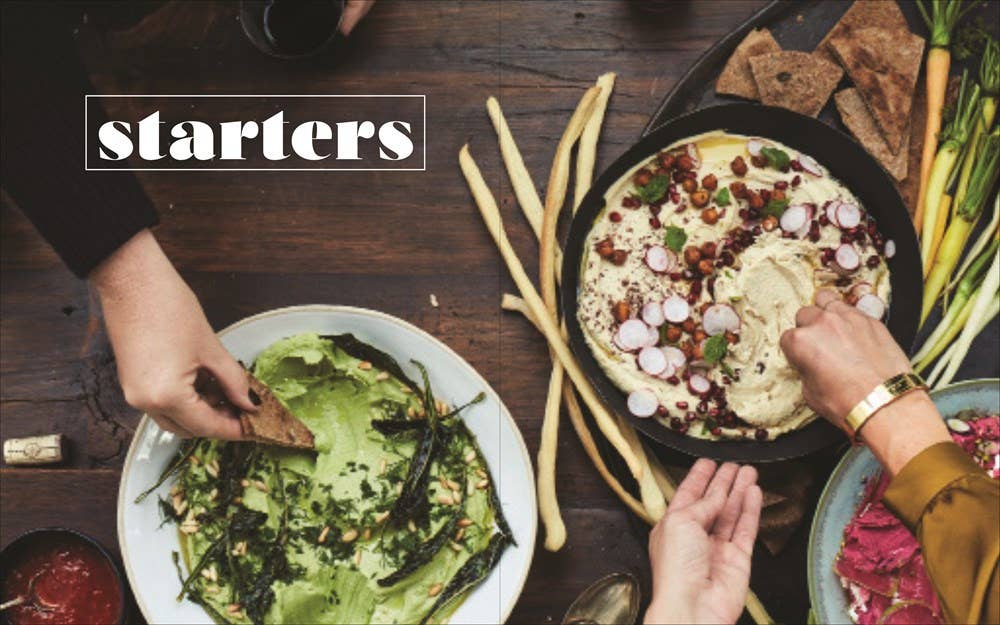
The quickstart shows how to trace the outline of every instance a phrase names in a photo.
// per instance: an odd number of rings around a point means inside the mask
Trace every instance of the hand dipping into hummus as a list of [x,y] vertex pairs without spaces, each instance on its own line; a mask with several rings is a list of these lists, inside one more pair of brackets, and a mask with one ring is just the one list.
[[885,315],[891,294],[887,260],[895,252],[893,241],[884,239],[858,199],[813,158],[772,140],[715,132],[679,141],[626,173],[605,195],[607,208],[598,216],[587,238],[581,272],[578,314],[586,341],[606,375],[628,396],[628,408],[636,417],[653,417],[675,431],[700,438],[769,440],[807,424],[815,417],[803,400],[800,381],[778,346],[781,333],[794,326],[797,309],[812,302],[816,289],[836,288],[848,303],[879,319]]

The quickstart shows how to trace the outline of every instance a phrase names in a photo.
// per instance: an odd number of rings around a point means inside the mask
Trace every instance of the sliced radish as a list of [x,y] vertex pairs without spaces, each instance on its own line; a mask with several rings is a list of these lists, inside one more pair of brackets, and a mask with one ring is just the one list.
[[671,346],[666,346],[661,348],[666,358],[668,365],[668,369],[672,368],[676,371],[683,367],[687,361],[683,351],[678,348]]
[[665,319],[662,306],[659,302],[651,302],[644,305],[641,312],[641,316],[643,321],[650,326],[654,327],[658,327],[664,323]]
[[647,332],[647,339],[641,347],[654,347],[659,343],[660,337],[658,329],[653,327],[648,327]]
[[840,268],[847,271],[855,271],[860,265],[860,257],[858,253],[851,244],[840,244],[835,253],[835,261]]
[[740,329],[741,322],[739,316],[732,307],[726,304],[714,304],[706,309],[702,318],[702,325],[705,333],[711,336],[725,333],[726,331],[735,332]]
[[639,352],[637,360],[639,367],[646,373],[653,376],[659,375],[666,369],[668,365],[666,357],[661,349],[654,347],[645,347]]
[[648,326],[642,321],[635,319],[630,319],[622,323],[618,330],[616,344],[626,351],[634,351],[639,349],[645,345],[648,340]]
[[671,271],[675,268],[677,261],[676,255],[671,250],[659,245],[653,245],[647,249],[645,256],[645,261],[648,267],[655,272],[660,273],[665,273]]
[[794,232],[798,231],[804,227],[808,227],[809,216],[807,206],[800,204],[796,204],[788,207],[781,216],[779,223],[782,229],[786,232]]
[[710,381],[704,376],[699,374],[692,374],[688,380],[688,389],[694,394],[701,396],[706,395],[711,389]]
[[798,159],[804,171],[814,176],[819,177],[823,176],[822,170],[817,162],[811,157],[807,155],[800,154]]
[[859,225],[861,221],[861,212],[859,207],[854,204],[846,202],[841,202],[837,209],[837,224],[843,229],[848,229],[853,228]]
[[762,139],[756,138],[752,138],[747,141],[747,149],[750,155],[756,157],[761,155],[762,148],[766,145]]
[[688,143],[686,146],[686,150],[692,161],[693,165],[695,169],[699,168],[701,164],[700,154],[696,144],[692,143]]
[[896,251],[896,245],[894,240],[890,239],[885,242],[884,251],[884,255],[886,259],[891,259],[895,255]]
[[883,318],[886,310],[886,304],[881,298],[874,294],[868,293],[859,298],[855,306],[864,313],[873,318],[879,320]]
[[672,295],[663,301],[662,306],[664,314],[666,320],[675,323],[680,323],[688,319],[690,312],[690,307],[686,299],[677,295]]
[[841,203],[839,200],[834,200],[829,202],[828,202],[825,209],[825,213],[829,221],[836,226],[841,227],[837,218],[837,210]]
[[658,375],[656,377],[662,380],[666,381],[671,377],[675,376],[678,370],[670,364],[668,363],[667,367]]
[[851,294],[858,298],[868,294],[873,293],[874,289],[870,283],[866,282],[860,282],[853,285],[850,290]]
[[657,398],[654,392],[649,389],[638,389],[629,394],[627,400],[627,406],[629,410],[634,416],[643,418],[652,416],[657,410],[659,406]]

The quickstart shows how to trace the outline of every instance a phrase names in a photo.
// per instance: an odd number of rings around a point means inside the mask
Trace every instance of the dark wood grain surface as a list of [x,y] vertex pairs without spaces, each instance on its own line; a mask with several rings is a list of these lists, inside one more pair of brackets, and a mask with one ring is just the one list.
[[[93,18],[79,26],[80,47],[99,93],[409,93],[427,95],[427,172],[144,173],[139,177],[162,215],[156,235],[197,294],[216,329],[266,309],[304,303],[348,304],[381,310],[421,326],[450,345],[488,379],[513,413],[533,455],[537,449],[549,362],[546,347],[522,319],[499,312],[500,294],[514,288],[471,201],[457,165],[457,151],[467,140],[501,203],[513,241],[530,271],[536,266],[537,249],[507,182],[484,105],[488,95],[498,95],[536,183],[542,188],[561,131],[583,89],[605,70],[619,73],[597,159],[600,170],[634,141],[665,94],[699,55],[764,4],[763,0],[656,3],[661,11],[647,11],[627,1],[490,2],[380,0],[334,61],[290,63],[264,57],[245,39],[236,20],[235,3],[175,3],[130,29]],[[65,465],[48,469],[0,468],[0,542],[5,544],[24,529],[53,525],[74,526],[116,550],[115,506],[119,469],[139,416],[123,402],[116,380],[114,361],[86,284],[73,277],[6,198],[0,224],[0,434],[3,438],[61,431],[71,440],[71,455]],[[577,593],[601,575],[627,569],[647,577],[644,538],[592,468],[569,426],[560,430],[558,477],[569,541],[560,554],[539,551],[512,622],[556,622]],[[785,620],[800,621],[805,615],[785,608],[775,577],[804,578],[804,553],[793,552],[754,575],[772,612]],[[441,306],[429,305],[432,292]]]

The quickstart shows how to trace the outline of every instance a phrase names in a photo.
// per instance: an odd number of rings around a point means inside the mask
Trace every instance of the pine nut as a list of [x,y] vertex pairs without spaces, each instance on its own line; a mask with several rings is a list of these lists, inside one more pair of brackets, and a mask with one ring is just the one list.
[[345,543],[349,543],[355,541],[360,533],[355,529],[350,529],[343,533],[341,537],[341,541]]
[[385,511],[375,514],[374,519],[375,523],[380,524],[384,522],[390,515],[390,511]]
[[428,592],[428,597],[434,597],[438,595],[443,589],[443,583],[436,583],[429,587]]
[[358,363],[358,368],[362,370],[371,370],[373,366],[371,362],[366,361],[362,361]]
[[464,460],[467,464],[471,464],[475,460],[477,455],[475,450],[471,449],[465,454]]
[[470,519],[466,517],[461,519],[457,522],[457,525],[461,528],[469,527],[469,526],[473,525],[474,522]]
[[321,544],[325,542],[330,530],[330,526],[324,526],[320,533],[318,537],[317,542]]
[[451,496],[443,493],[437,495],[437,502],[442,505],[454,505],[455,502]]
[[382,371],[377,374],[376,379],[376,380],[380,381],[384,381],[390,378],[390,374],[384,371]]

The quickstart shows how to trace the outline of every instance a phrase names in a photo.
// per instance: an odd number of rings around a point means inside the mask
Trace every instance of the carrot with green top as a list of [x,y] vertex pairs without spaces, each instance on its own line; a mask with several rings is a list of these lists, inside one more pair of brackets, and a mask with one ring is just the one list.
[[951,34],[957,22],[971,7],[962,8],[963,0],[930,0],[931,12],[929,15],[923,0],[918,0],[918,8],[930,31],[930,48],[926,62],[927,115],[920,171],[920,182],[916,212],[914,216],[914,226],[919,235],[926,215],[922,212],[931,170],[935,156],[941,126],[951,59],[949,47],[951,42]]
[[[970,141],[971,146],[978,145],[979,140],[991,127],[995,118],[1000,90],[1000,41],[990,37],[987,41],[980,63],[979,73],[982,92],[982,107]],[[967,192],[973,167],[975,163],[974,152],[969,151],[965,158],[954,196],[953,213],[957,212]]]
[[926,277],[929,273],[934,259],[935,251],[934,241],[938,220],[946,220],[949,213],[948,209],[941,210],[942,199],[946,194],[949,181],[962,153],[965,148],[979,109],[980,89],[978,85],[968,79],[967,71],[963,75],[954,117],[940,134],[941,141],[928,178],[923,207],[923,230],[921,236],[921,250],[923,261],[923,272]]
[[988,196],[1000,174],[1000,128],[996,128],[987,136],[981,137],[979,144],[971,151],[975,153],[975,166],[972,171],[967,192],[950,223],[935,257],[925,285],[922,306],[921,321],[925,320],[934,306],[936,299],[948,281],[974,226],[979,219],[988,201]]

